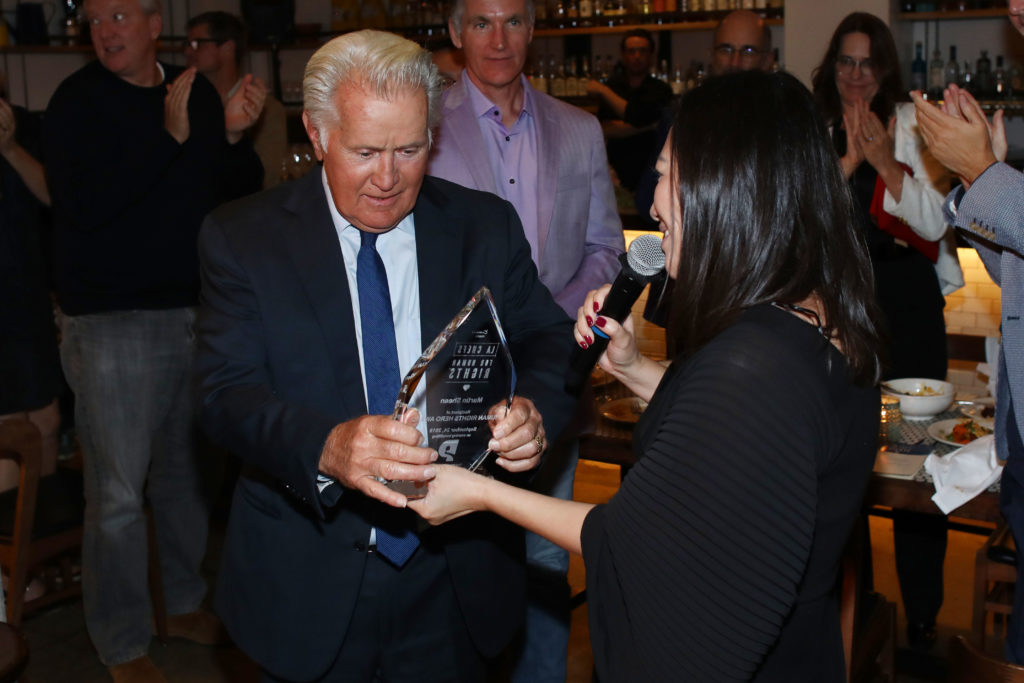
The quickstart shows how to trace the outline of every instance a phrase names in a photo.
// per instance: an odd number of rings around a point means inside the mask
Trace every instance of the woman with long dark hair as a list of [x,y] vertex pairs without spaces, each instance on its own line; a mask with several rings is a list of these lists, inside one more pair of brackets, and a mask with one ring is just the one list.
[[790,75],[747,72],[717,78],[683,96],[657,167],[660,177],[651,214],[661,225],[668,274],[676,280],[671,301],[672,363],[668,368],[639,354],[630,318],[622,326],[599,315],[608,286],[590,293],[578,315],[574,336],[582,348],[592,343],[596,327],[612,338],[599,365],[651,404],[635,429],[636,462],[616,495],[604,506],[552,499],[459,469],[440,466],[426,498],[408,504],[434,524],[478,510],[497,513],[585,557],[590,630],[596,667],[601,681],[843,681],[844,673],[836,582],[841,551],[858,511],[874,458],[878,423],[878,363],[871,268],[854,224],[849,191],[820,115],[807,89]]
[[[948,371],[943,296],[964,285],[952,234],[943,220],[941,205],[949,184],[949,173],[930,155],[917,129],[914,108],[903,88],[894,40],[887,26],[874,15],[859,12],[850,14],[838,25],[813,79],[814,96],[832,132],[833,141],[853,193],[859,228],[868,244],[882,316],[880,323],[886,338],[882,378],[917,377],[944,380]],[[945,520],[941,517],[897,511],[894,516],[896,566],[908,619],[908,639],[911,645],[926,650],[935,639],[935,619],[942,602],[942,568],[946,544]]]

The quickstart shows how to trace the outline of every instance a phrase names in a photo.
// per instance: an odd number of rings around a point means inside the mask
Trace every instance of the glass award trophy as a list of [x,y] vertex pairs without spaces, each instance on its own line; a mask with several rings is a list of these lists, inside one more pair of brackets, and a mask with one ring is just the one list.
[[[438,463],[456,465],[474,471],[482,465],[490,453],[491,423],[502,418],[510,407],[515,393],[516,375],[508,343],[489,289],[483,286],[426,349],[404,378],[395,406],[394,419],[400,420],[411,407],[410,401],[421,381],[425,379],[425,417],[428,446],[438,452]],[[423,497],[426,491],[425,486],[408,481],[390,481],[387,486],[411,498]]]

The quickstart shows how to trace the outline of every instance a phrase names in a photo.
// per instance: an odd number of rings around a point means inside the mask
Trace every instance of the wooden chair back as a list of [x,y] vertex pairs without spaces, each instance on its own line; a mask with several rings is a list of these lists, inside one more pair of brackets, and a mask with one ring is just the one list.
[[[62,473],[41,477],[41,437],[36,427],[29,420],[0,420],[0,459],[14,460],[19,468],[18,489],[0,495],[0,564],[8,573],[7,621],[16,626],[20,624],[24,611],[34,609],[81,593],[80,586],[73,578],[68,552],[80,548],[82,539],[82,505],[81,478],[78,473]],[[25,590],[32,569],[38,564],[64,554],[60,585],[50,585],[45,595],[26,603]]]
[[951,642],[949,650],[949,683],[1024,683],[1024,667],[990,657],[961,635],[957,635]]

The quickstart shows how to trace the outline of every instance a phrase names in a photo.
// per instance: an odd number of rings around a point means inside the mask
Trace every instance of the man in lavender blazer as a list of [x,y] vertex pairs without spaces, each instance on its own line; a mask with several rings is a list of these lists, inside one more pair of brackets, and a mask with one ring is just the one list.
[[[617,260],[624,248],[621,223],[616,207],[601,128],[595,117],[532,88],[522,74],[533,29],[533,0],[456,0],[448,23],[453,42],[465,52],[466,70],[443,97],[441,125],[427,173],[473,188],[492,192],[510,201],[520,216],[540,278],[562,308],[574,318],[588,291],[613,280],[619,268]],[[514,681],[565,681],[568,620],[568,554],[533,534],[527,534],[527,556],[531,579],[524,645],[513,677]],[[570,499],[578,451],[575,443],[551,450],[534,483],[535,490]]]
[[[1024,375],[1024,175],[1005,163],[1007,144],[1001,110],[989,124],[978,104],[970,94],[952,85],[945,92],[942,110],[924,101],[918,92],[913,94],[919,127],[932,153],[938,161],[960,176],[963,185],[950,192],[944,204],[945,217],[976,249],[991,277],[1001,288],[1001,328],[1002,340],[997,383],[995,433],[998,458],[1006,461],[1001,480],[1001,510],[1014,535],[1018,567],[1024,568]],[[1024,618],[1010,619],[1005,646],[1006,659],[1019,664],[1024,663]],[[1010,19],[1015,28],[1024,35],[1024,0],[1010,0]],[[1024,570],[1018,573],[1014,602],[1014,615],[1024,615]]]
[[[459,41],[457,24],[452,26],[452,37],[466,52],[467,68],[460,79],[445,93],[442,105],[442,121],[427,173],[465,186],[498,194],[512,202],[523,221],[541,280],[573,319],[587,292],[613,279],[618,270],[617,258],[624,248],[621,221],[617,211],[600,124],[594,116],[533,89],[521,73],[525,62],[527,37],[521,54],[510,60],[518,64],[507,68],[515,76],[493,97],[489,83],[494,81],[476,56],[477,46],[468,35],[471,29]],[[503,172],[502,163],[481,130],[480,114],[474,107],[476,95],[498,108],[509,136],[531,136],[531,132],[517,130],[528,118],[535,146],[522,155],[522,178]],[[516,201],[514,184],[535,184],[536,193]],[[501,5],[523,7],[523,0],[502,0]],[[470,0],[456,5],[463,5],[472,11],[480,0]],[[530,30],[532,34],[532,10],[530,6]]]

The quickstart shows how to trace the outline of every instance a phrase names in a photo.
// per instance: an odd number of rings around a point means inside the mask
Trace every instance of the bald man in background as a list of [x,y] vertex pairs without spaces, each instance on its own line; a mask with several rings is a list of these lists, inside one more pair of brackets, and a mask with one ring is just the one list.
[[[711,75],[716,76],[731,72],[757,69],[770,70],[774,62],[771,47],[770,31],[763,18],[749,10],[736,10],[725,16],[716,27],[711,48]],[[658,127],[655,145],[651,152],[650,161],[646,166],[636,186],[635,203],[639,216],[648,219],[655,189],[658,177],[654,171],[655,161],[663,148],[669,132],[671,105],[665,109]]]

